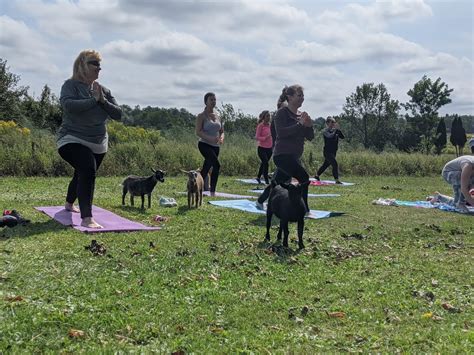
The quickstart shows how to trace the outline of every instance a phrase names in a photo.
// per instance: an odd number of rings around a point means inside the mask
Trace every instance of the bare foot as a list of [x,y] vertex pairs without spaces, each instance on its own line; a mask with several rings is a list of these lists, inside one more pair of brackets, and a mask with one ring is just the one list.
[[101,229],[103,228],[103,226],[99,224],[91,217],[87,217],[82,219],[81,226],[88,228]]
[[66,210],[71,212],[78,213],[80,212],[79,208],[78,208],[72,203],[70,203],[66,202],[65,207]]
[[429,201],[430,203],[434,204],[440,202],[440,196],[441,194],[437,191],[432,195],[434,196],[430,196]]

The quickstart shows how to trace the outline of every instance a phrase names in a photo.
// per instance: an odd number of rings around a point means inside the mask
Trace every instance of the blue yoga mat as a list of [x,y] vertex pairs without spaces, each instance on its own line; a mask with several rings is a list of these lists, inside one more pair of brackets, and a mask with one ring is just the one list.
[[[209,201],[210,204],[217,206],[235,209],[248,212],[260,214],[266,214],[266,211],[257,209],[255,202],[249,200],[244,199],[240,200],[231,200],[213,201]],[[341,212],[335,212],[314,210],[310,210],[310,215],[306,218],[313,219],[317,219],[326,218],[334,216],[338,216],[344,214]],[[266,203],[265,208],[266,210]]]
[[[451,205],[439,203],[435,203],[433,204],[428,201],[411,201],[395,200],[395,204],[399,206],[404,206],[420,208],[431,209],[437,209],[450,212],[460,212],[461,214],[460,210]],[[474,214],[474,207],[468,207],[469,213],[470,214]]]

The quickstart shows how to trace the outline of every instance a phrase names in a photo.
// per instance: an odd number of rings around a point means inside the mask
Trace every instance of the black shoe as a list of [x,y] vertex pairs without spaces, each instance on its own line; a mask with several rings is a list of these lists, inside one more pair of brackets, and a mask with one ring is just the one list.
[[335,182],[335,184],[342,184],[342,182],[338,179],[336,179]]
[[320,177],[317,175],[315,175],[314,178],[316,181],[320,181]]

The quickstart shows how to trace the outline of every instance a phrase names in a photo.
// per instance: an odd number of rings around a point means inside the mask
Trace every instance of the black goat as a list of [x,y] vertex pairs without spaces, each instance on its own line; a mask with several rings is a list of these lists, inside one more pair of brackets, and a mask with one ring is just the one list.
[[279,230],[277,236],[277,240],[281,240],[282,231],[284,232],[283,247],[288,247],[288,237],[289,235],[288,222],[298,222],[298,245],[300,250],[304,248],[303,240],[304,220],[307,209],[302,197],[302,191],[303,187],[309,184],[309,181],[302,184],[298,184],[296,185],[283,183],[272,187],[269,198],[266,215],[267,217],[265,240],[270,241],[270,236],[269,231],[273,214],[275,214],[280,220]]
[[131,205],[134,206],[134,196],[141,196],[142,203],[141,208],[144,209],[144,196],[148,194],[148,208],[151,208],[151,195],[154,188],[158,181],[164,182],[164,176],[165,172],[161,170],[157,170],[151,169],[153,171],[153,175],[146,177],[135,176],[133,175],[129,176],[122,182],[123,188],[122,201],[122,205],[125,205],[125,197],[128,191],[130,193],[130,197]]

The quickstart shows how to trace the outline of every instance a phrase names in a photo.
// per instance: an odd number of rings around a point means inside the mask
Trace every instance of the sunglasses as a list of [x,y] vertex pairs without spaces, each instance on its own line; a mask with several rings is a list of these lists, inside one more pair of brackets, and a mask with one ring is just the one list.
[[89,61],[86,63],[97,67],[100,68],[100,62],[95,60],[91,60],[93,61]]

